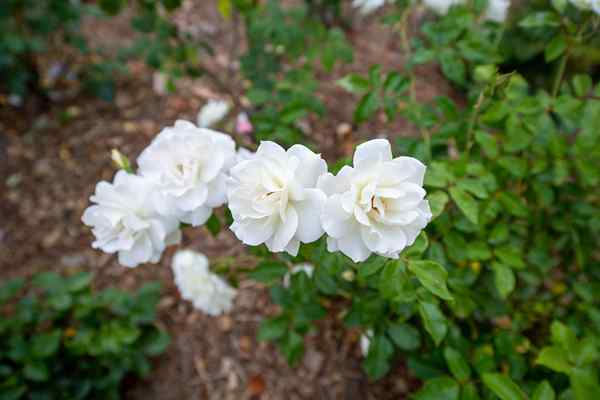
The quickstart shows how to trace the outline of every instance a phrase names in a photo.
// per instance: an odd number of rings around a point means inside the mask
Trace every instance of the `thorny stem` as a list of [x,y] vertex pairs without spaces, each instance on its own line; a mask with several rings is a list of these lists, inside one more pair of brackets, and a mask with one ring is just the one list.
[[467,133],[466,154],[469,155],[471,148],[473,144],[473,131],[477,121],[481,107],[485,98],[485,88],[481,90],[476,103],[470,118]]
[[[409,8],[403,11],[400,24],[400,32],[403,51],[406,59],[409,59],[411,55],[411,46],[408,37],[407,31],[411,9]],[[432,157],[431,142],[431,135],[428,129],[421,126],[418,126],[419,131],[423,139],[426,149],[426,161],[430,161]],[[416,78],[412,66],[408,69],[408,73],[410,81],[409,90],[411,105],[416,104]]]
[[[561,58],[554,81],[552,93],[552,97],[556,97],[560,89],[562,82],[563,81],[567,63],[571,52],[572,43],[570,41],[567,48],[565,52]],[[588,25],[592,18],[589,18],[583,22],[576,35],[576,41],[579,42],[582,40],[585,31]]]

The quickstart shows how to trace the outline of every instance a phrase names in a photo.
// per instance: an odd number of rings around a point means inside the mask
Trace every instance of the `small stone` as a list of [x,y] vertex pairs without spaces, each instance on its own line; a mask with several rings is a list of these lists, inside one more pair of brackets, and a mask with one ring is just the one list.
[[228,315],[224,315],[218,318],[218,325],[221,331],[226,332],[227,332],[231,331],[234,322],[232,318]]
[[64,266],[68,268],[87,267],[87,258],[85,254],[70,254],[60,257],[60,263]]
[[244,353],[248,354],[252,351],[253,345],[252,339],[248,336],[241,336],[238,343],[240,351]]
[[338,125],[336,129],[336,132],[339,137],[343,137],[351,133],[352,129],[352,126],[348,123],[342,123]]

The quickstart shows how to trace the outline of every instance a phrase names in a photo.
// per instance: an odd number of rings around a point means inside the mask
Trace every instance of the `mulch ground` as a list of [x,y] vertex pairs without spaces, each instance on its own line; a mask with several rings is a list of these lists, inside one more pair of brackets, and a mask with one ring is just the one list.
[[[116,286],[133,290],[151,279],[163,283],[163,296],[159,306],[159,323],[172,334],[172,344],[166,354],[156,359],[154,370],[147,379],[126,381],[125,398],[138,399],[402,399],[419,384],[409,375],[400,356],[391,374],[382,381],[370,383],[360,367],[362,359],[358,345],[358,332],[345,332],[336,318],[328,316],[306,340],[306,355],[297,367],[291,369],[272,345],[256,342],[256,328],[264,316],[276,312],[263,286],[247,281],[242,281],[232,314],[214,318],[193,310],[189,304],[181,300],[173,283],[170,263],[174,248],[166,252],[160,264],[128,269],[118,265],[115,257],[90,249],[92,235],[79,221],[98,180],[110,180],[114,172],[109,159],[110,149],[118,148],[133,160],[160,129],[180,118],[194,120],[198,110],[207,99],[227,97],[206,80],[180,82],[177,94],[160,94],[153,90],[153,72],[138,63],[129,63],[130,74],[118,81],[118,92],[113,104],[82,95],[72,96],[52,105],[49,111],[3,107],[0,111],[0,280],[48,270],[67,272],[84,269],[94,271],[96,287]],[[348,72],[365,72],[375,61],[387,69],[402,69],[403,60],[397,35],[376,21],[375,17],[355,20],[349,36],[355,48],[355,61],[320,77],[323,86],[319,92],[329,110],[326,120],[306,120],[311,139],[330,162],[352,150],[350,145],[375,136],[411,135],[416,131],[403,119],[389,124],[382,115],[349,133],[340,127],[350,122],[357,100],[332,83]],[[221,20],[212,7],[190,3],[181,22],[192,21],[213,39],[217,53],[208,63],[217,71],[228,73],[231,69],[231,23]],[[244,249],[228,230],[213,238],[202,229],[187,231],[181,247],[196,249],[212,258],[244,255]],[[99,43],[111,43],[131,34],[124,18],[98,23],[90,20],[86,28]],[[451,89],[435,69],[421,71],[418,89],[422,99],[451,93]],[[240,93],[236,79],[226,79],[233,84],[229,90]]]

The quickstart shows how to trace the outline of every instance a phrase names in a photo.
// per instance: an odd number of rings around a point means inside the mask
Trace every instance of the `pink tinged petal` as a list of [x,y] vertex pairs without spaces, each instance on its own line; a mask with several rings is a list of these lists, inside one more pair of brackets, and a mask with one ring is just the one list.
[[405,178],[402,179],[423,187],[423,183],[426,170],[426,166],[422,162],[415,158],[409,157],[398,157],[393,160],[393,162],[395,165],[395,170],[404,171]]
[[289,206],[287,209],[285,219],[284,221],[280,221],[272,237],[266,244],[269,249],[274,252],[280,252],[284,250],[297,231],[298,225],[298,214],[293,206]]
[[295,202],[294,205],[298,215],[298,227],[295,238],[304,243],[310,243],[320,238],[324,232],[321,223],[321,214],[327,198],[323,192],[317,189],[305,189],[305,200],[299,202]]
[[265,242],[274,234],[279,217],[275,216],[271,216],[258,219],[247,218],[237,221],[237,220],[231,225],[231,229],[242,242],[248,245],[258,245]]
[[353,164],[355,168],[367,168],[378,163],[392,160],[392,156],[391,147],[389,141],[385,139],[374,139],[361,144],[356,148],[353,159]]
[[295,179],[307,188],[312,188],[316,186],[318,178],[327,172],[327,163],[321,158],[320,154],[316,154],[305,146],[297,144],[288,149],[287,153],[298,158],[299,162],[300,168],[296,169]]
[[363,241],[359,230],[353,233],[353,234],[342,237],[337,240],[337,243],[340,251],[349,257],[355,262],[361,262],[367,259],[371,253]]
[[335,195],[327,199],[322,214],[321,221],[323,228],[327,233],[330,236],[337,238],[350,234],[355,228],[356,223],[351,213],[348,213],[342,208],[339,195]]

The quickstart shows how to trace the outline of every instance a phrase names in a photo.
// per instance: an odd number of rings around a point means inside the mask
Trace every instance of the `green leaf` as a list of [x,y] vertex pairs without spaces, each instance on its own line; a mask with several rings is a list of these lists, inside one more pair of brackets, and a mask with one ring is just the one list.
[[528,14],[524,19],[519,22],[519,26],[525,28],[534,28],[555,27],[560,26],[560,18],[555,13],[548,11],[542,11]]
[[538,385],[534,391],[532,395],[531,400],[555,400],[555,392],[549,382],[545,380]]
[[471,222],[477,225],[479,217],[479,207],[477,201],[469,194],[463,190],[455,186],[450,188],[449,192],[451,197],[458,207]]
[[409,277],[406,273],[406,268],[404,262],[401,260],[397,260],[386,263],[384,268],[379,277],[378,288],[383,298],[392,300],[396,300],[405,302],[412,301],[416,295],[414,288],[410,281]]
[[593,86],[593,82],[590,76],[585,74],[578,74],[573,79],[573,88],[576,95],[580,97],[584,97],[589,93]]
[[379,379],[385,375],[390,369],[390,360],[393,355],[393,346],[384,335],[377,335],[371,339],[368,354],[362,365],[364,369],[371,379]]
[[465,84],[466,80],[466,68],[464,63],[458,53],[449,49],[445,49],[440,55],[439,59],[441,66],[442,71],[446,77],[457,84],[461,85]]
[[23,278],[14,278],[5,282],[0,288],[0,305],[15,297],[24,285],[25,281]]
[[558,372],[562,372],[568,374],[572,371],[572,367],[569,363],[568,356],[566,352],[562,347],[556,346],[551,346],[547,347],[544,347],[540,352],[535,362],[537,364],[539,364]]
[[358,270],[358,275],[359,279],[363,279],[368,277],[376,273],[383,268],[386,263],[389,259],[376,255],[372,255],[365,261],[359,265]]
[[457,187],[467,192],[468,192],[481,199],[484,199],[488,197],[488,193],[484,183],[482,179],[478,179],[466,178],[468,179],[463,179],[458,182]]
[[509,192],[503,192],[498,195],[498,199],[504,208],[508,213],[517,217],[524,218],[528,217],[529,213],[527,206],[524,202],[524,200],[513,193]]
[[269,341],[282,338],[288,329],[289,324],[287,319],[283,316],[262,320],[257,336],[259,341]]
[[551,325],[551,334],[552,342],[557,345],[561,346],[571,354],[575,351],[575,347],[577,346],[577,339],[574,331],[570,328],[564,324],[559,321],[553,321]]
[[290,365],[295,365],[301,358],[304,352],[304,342],[302,337],[297,332],[293,331],[288,331],[282,340],[280,344],[282,352]]
[[427,198],[429,202],[433,218],[435,218],[442,214],[445,208],[445,207],[449,200],[449,196],[444,192],[438,190],[428,195]]
[[409,324],[405,323],[395,323],[388,327],[387,333],[390,337],[396,346],[401,349],[407,351],[412,351],[418,349],[421,343],[421,337],[419,332],[416,328]]
[[113,16],[119,14],[120,12],[123,8],[125,4],[125,0],[99,0],[99,5],[102,10],[103,11],[107,14]]
[[470,367],[467,362],[458,350],[448,346],[444,348],[444,357],[449,369],[455,378],[460,382],[464,382],[470,379],[471,373]]
[[557,35],[549,42],[545,49],[544,55],[546,62],[551,62],[559,57],[563,54],[567,47],[567,41],[563,35]]
[[252,271],[248,275],[251,279],[267,284],[271,284],[283,278],[288,271],[288,269],[286,265],[280,262],[272,261],[263,261]]
[[414,400],[459,400],[459,384],[454,380],[449,377],[439,377],[427,380],[424,385],[412,398]]
[[551,0],[552,6],[561,14],[563,14],[565,10],[568,3],[568,0]]
[[408,258],[417,257],[421,256],[427,249],[429,244],[428,239],[426,233],[422,231],[411,246],[405,249],[402,254],[403,256]]
[[222,229],[222,225],[218,216],[217,216],[214,212],[206,222],[205,225],[213,237],[216,237]]
[[366,121],[372,117],[380,106],[378,95],[376,92],[371,92],[364,95],[360,101],[354,113],[354,122],[359,123]]
[[480,397],[478,392],[477,387],[474,383],[470,382],[462,386],[460,400],[480,400]]
[[439,345],[447,334],[448,328],[446,319],[439,308],[437,304],[421,301],[419,304],[419,313],[421,318],[428,333],[430,334],[436,345]]
[[168,333],[162,330],[156,329],[142,341],[142,346],[144,354],[150,356],[155,356],[161,354],[166,350],[170,343],[171,339]]
[[[161,2],[165,8],[169,11],[172,11],[181,6],[181,4],[182,0],[161,0]],[[219,11],[221,11],[221,3],[223,3],[227,1],[219,0],[219,4],[218,5]]]
[[483,131],[475,131],[475,138],[476,142],[480,145],[486,155],[491,158],[495,158],[498,157],[499,152],[498,148],[498,144],[495,137]]
[[350,74],[336,81],[336,84],[340,86],[346,90],[352,93],[358,94],[362,94],[368,91],[370,87],[370,83],[368,79],[361,76],[357,74]]
[[41,362],[34,361],[26,364],[23,372],[26,378],[33,381],[40,382],[46,381],[49,377],[49,372],[47,366]]
[[523,260],[522,255],[520,250],[516,248],[509,245],[505,245],[507,246],[497,247],[494,251],[495,254],[500,261],[506,265],[519,269],[523,269],[526,266]]
[[414,273],[423,286],[438,297],[447,300],[452,300],[453,298],[446,285],[448,274],[444,267],[433,261],[429,261],[425,260],[421,261],[414,261],[410,260],[408,266],[409,270]]
[[78,292],[84,289],[88,288],[92,280],[93,276],[90,272],[81,272],[74,275],[68,277],[66,280],[67,289],[71,292]]
[[34,336],[32,340],[32,351],[33,355],[37,358],[45,358],[55,354],[58,350],[60,344],[61,334],[60,330],[57,329],[47,333],[41,333]]
[[527,400],[527,396],[523,392],[507,375],[495,373],[484,373],[482,377],[485,385],[502,400]]
[[499,165],[505,169],[514,176],[518,178],[522,178],[526,176],[527,172],[527,161],[523,158],[515,156],[501,156],[497,161]]
[[514,290],[516,282],[514,273],[511,268],[499,263],[493,263],[492,268],[494,272],[494,280],[496,288],[503,299],[504,299]]
[[595,399],[600,391],[600,387],[597,376],[597,368],[574,368],[570,376],[570,380],[575,400],[588,400]]

